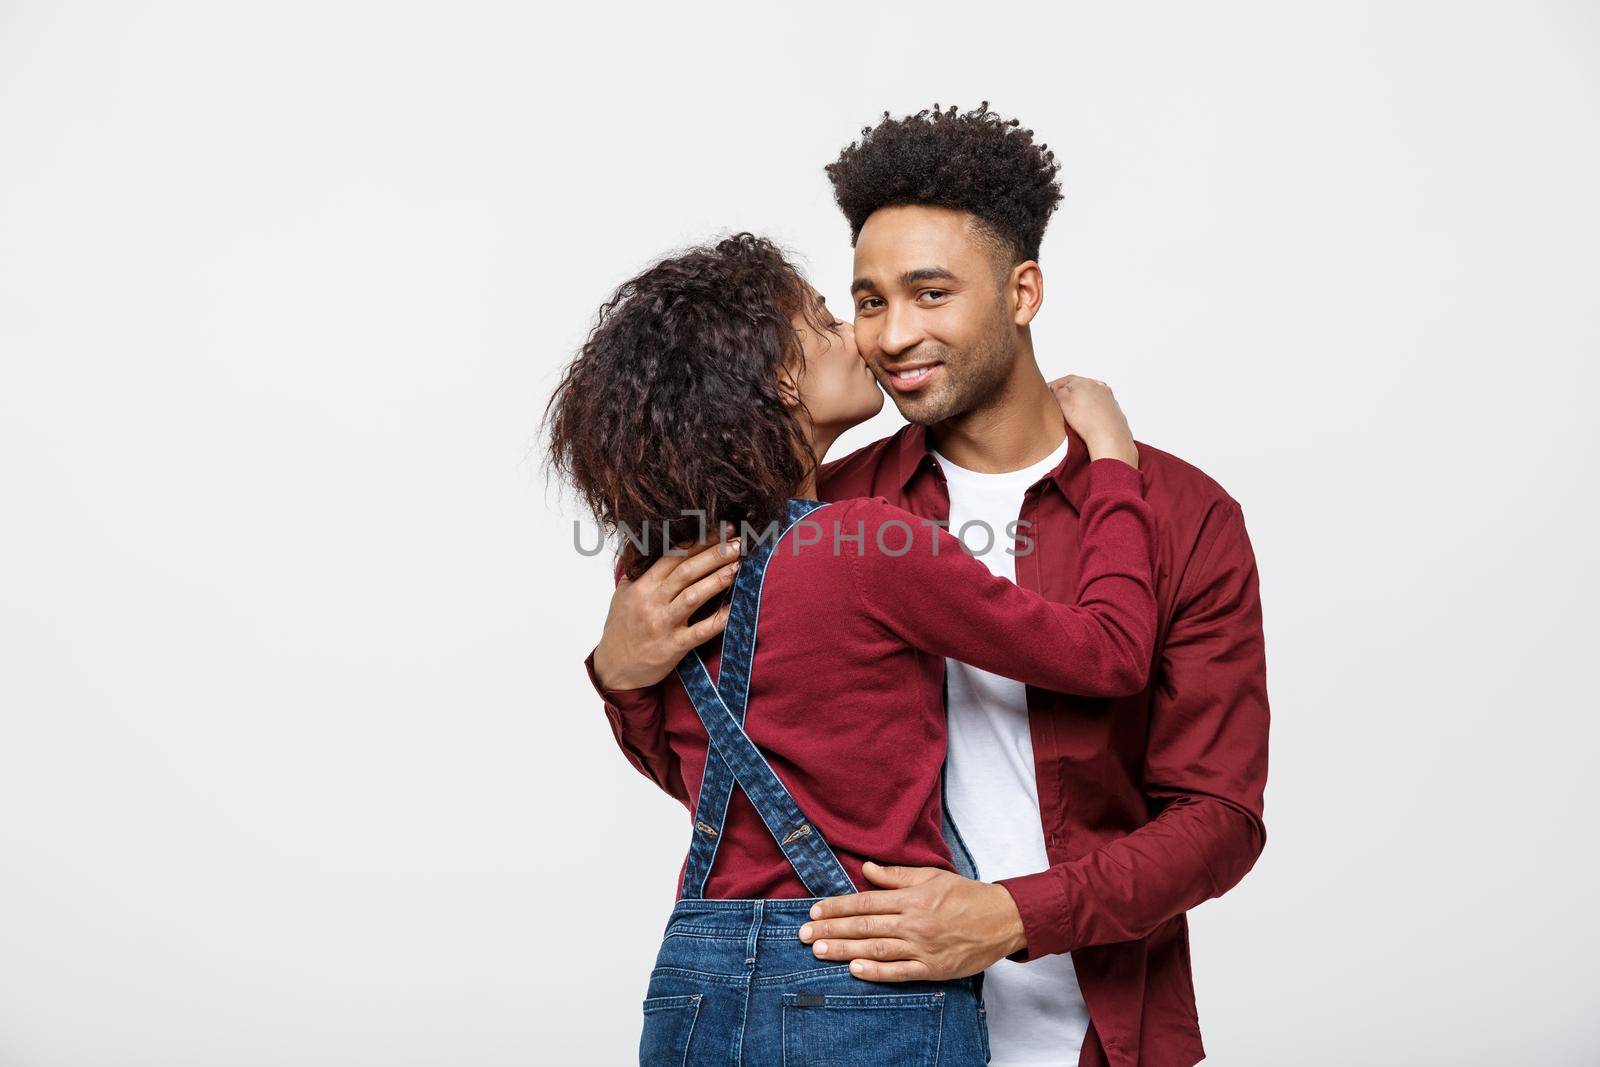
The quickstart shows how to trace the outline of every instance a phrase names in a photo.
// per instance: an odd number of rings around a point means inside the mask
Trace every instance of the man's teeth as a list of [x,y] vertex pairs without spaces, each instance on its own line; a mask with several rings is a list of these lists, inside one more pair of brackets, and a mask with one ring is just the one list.
[[924,367],[915,369],[896,372],[893,376],[899,379],[908,379],[918,377],[924,374],[932,368]]

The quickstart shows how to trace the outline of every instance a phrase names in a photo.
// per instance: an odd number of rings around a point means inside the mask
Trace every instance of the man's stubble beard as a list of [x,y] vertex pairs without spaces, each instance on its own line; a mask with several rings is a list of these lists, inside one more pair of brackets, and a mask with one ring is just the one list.
[[906,421],[925,426],[932,426],[985,406],[1000,394],[1010,376],[1016,356],[1017,337],[1013,324],[999,317],[983,335],[976,351],[969,351],[970,358],[961,358],[959,375],[947,348],[941,355],[928,357],[943,359],[949,382],[943,391],[920,402],[914,397],[910,403],[902,403],[898,395],[889,392]]

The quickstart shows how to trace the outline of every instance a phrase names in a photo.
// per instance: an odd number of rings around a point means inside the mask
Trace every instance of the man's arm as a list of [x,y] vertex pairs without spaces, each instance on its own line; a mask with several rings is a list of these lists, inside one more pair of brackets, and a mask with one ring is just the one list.
[[687,554],[663,556],[635,581],[621,576],[620,564],[615,575],[617,582],[600,642],[585,660],[586,674],[603,703],[615,739],[632,766],[679,801],[688,799],[676,758],[665,736],[660,683],[686,653],[722,631],[727,622],[727,603],[704,619],[692,620],[701,607],[732,584],[740,543],[736,540],[676,547]]
[[869,879],[888,888],[820,902],[801,935],[825,959],[858,959],[853,972],[871,980],[941,979],[971,974],[1006,956],[1022,961],[1091,945],[1142,938],[1164,922],[1235,885],[1252,866],[1265,844],[1262,798],[1266,778],[1268,721],[1264,647],[1255,560],[1237,504],[1225,500],[1212,512],[1181,587],[1175,617],[1162,654],[1145,763],[1146,793],[1161,808],[1151,822],[1093,852],[1041,872],[988,884],[929,869],[889,869]]
[[1092,945],[1141,938],[1175,916],[1234,887],[1252,867],[1264,847],[1263,794],[1267,773],[1269,715],[1262,620],[1255,560],[1238,504],[1223,500],[1210,517],[1211,536],[1197,547],[1162,654],[1145,761],[1145,793],[1161,808],[1151,822],[1089,854],[1034,874],[1000,881],[1017,903],[1029,944],[1013,958],[1026,959]]

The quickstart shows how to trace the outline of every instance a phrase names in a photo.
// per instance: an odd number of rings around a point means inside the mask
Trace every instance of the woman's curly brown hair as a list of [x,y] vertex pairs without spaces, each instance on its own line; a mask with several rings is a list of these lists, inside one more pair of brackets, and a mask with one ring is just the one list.
[[588,338],[565,371],[545,410],[549,464],[571,483],[604,531],[620,536],[623,574],[636,578],[671,545],[714,533],[722,521],[762,531],[783,513],[787,501],[814,466],[798,411],[783,402],[777,371],[785,366],[795,381],[804,372],[800,340],[791,320],[797,314],[815,329],[827,329],[801,275],[773,242],[746,232],[739,234],[671,256],[622,284],[601,308]]
[[843,149],[837,161],[826,166],[837,203],[849,222],[853,244],[868,217],[880,208],[909,204],[940,206],[969,212],[980,220],[1015,263],[1038,258],[1047,221],[1062,197],[1056,177],[1060,167],[1046,145],[1033,143],[1033,132],[988,110],[987,100],[976,109],[961,114],[954,105],[944,111],[938,106],[895,120],[886,111],[876,127],[862,128],[862,139]]

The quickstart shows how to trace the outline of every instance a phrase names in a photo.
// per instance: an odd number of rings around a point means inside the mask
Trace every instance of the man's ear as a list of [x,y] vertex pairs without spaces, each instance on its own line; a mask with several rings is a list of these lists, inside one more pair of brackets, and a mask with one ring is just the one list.
[[1040,309],[1043,299],[1043,286],[1042,273],[1036,260],[1028,260],[1014,267],[1009,275],[1008,292],[1011,303],[1014,324],[1020,327],[1029,325]]

